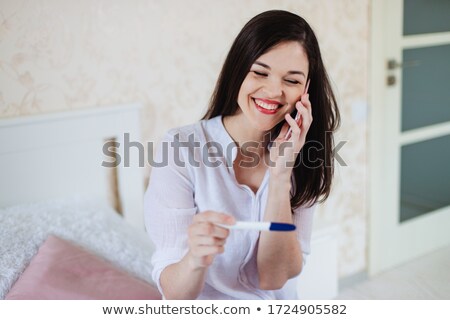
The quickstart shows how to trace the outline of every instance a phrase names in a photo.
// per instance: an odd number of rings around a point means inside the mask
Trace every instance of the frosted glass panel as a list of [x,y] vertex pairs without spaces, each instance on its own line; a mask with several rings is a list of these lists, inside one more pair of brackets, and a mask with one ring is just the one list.
[[450,31],[450,0],[404,0],[404,16],[403,35],[409,35]]
[[445,207],[450,205],[450,135],[405,146],[401,148],[401,186],[400,223],[427,213],[434,210]]
[[414,61],[419,64],[415,66],[408,66],[402,69],[403,84],[402,87],[402,131],[413,129],[429,125],[450,121],[450,45],[438,46],[403,50],[403,63],[407,64]]

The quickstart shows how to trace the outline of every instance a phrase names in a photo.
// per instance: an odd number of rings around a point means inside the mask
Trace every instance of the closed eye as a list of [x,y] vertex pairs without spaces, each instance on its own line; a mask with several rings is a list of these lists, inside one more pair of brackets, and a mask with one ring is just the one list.
[[261,76],[267,77],[266,76],[268,75],[265,73],[259,72],[257,71],[253,71],[256,75]]
[[298,84],[301,82],[294,80],[286,80],[286,82],[293,84]]

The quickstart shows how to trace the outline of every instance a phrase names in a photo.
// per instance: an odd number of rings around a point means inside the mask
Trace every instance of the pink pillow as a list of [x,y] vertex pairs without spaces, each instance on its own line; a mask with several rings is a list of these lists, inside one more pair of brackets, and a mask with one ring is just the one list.
[[118,300],[127,299],[139,300],[143,299],[156,300],[161,299],[160,293],[152,286],[144,281],[130,275],[89,252],[55,236],[49,236],[24,272],[16,282],[7,295],[6,299],[84,299]]

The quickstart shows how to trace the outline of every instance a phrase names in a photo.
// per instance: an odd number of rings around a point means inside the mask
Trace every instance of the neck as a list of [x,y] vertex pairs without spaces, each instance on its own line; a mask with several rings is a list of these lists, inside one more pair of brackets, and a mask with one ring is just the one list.
[[264,131],[258,131],[248,125],[248,123],[241,123],[242,117],[239,117],[239,115],[230,115],[222,118],[223,123],[225,128],[233,140],[237,143],[239,150],[242,151],[242,147],[248,146],[248,147],[252,148],[252,151],[262,155],[266,152],[268,143],[270,142],[270,137],[268,133]]

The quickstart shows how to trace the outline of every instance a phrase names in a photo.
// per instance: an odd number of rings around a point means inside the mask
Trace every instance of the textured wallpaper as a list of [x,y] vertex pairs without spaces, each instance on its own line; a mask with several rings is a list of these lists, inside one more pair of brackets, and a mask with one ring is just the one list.
[[367,152],[366,139],[368,88],[369,0],[289,0],[243,1],[239,0],[219,1],[194,0],[190,1],[108,0],[0,0],[0,117],[10,117],[133,102],[141,103],[144,107],[142,119],[144,141],[156,141],[169,128],[195,122],[204,112],[223,61],[232,41],[246,21],[256,14],[269,9],[286,9],[305,17],[310,23],[318,36],[324,59],[333,82],[341,108],[343,122],[336,141],[346,141],[339,153],[347,166],[338,166],[333,193],[327,202],[319,208],[315,222],[316,227],[339,224],[339,276],[348,276],[366,268],[367,223],[366,192],[367,182]]

